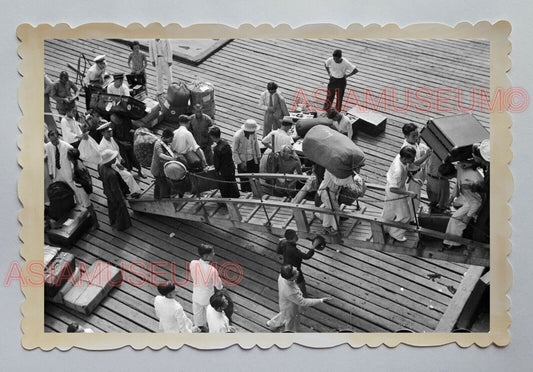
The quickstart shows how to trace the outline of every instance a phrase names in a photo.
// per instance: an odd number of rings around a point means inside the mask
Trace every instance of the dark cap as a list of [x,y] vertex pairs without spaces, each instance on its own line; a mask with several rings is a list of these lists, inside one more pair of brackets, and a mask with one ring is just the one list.
[[122,73],[115,73],[117,74],[113,74],[114,81],[115,80],[123,79],[124,78],[124,74]]

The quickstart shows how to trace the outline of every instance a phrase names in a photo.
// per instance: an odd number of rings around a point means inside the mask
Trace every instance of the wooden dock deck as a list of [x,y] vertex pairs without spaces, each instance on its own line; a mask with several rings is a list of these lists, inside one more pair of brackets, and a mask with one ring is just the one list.
[[[175,277],[182,285],[178,286],[178,294],[186,312],[190,314],[192,284],[187,282],[186,263],[195,258],[197,245],[206,242],[214,245],[217,253],[216,261],[228,279],[235,279],[242,269],[242,282],[228,288],[236,303],[234,323],[241,332],[268,332],[265,322],[277,312],[277,276],[281,258],[275,253],[278,237],[272,234],[210,225],[198,222],[138,214],[133,216],[133,227],[124,232],[112,232],[108,222],[106,204],[99,180],[94,179],[95,191],[91,196],[98,214],[101,228],[84,236],[70,250],[78,260],[88,263],[101,259],[123,268],[125,281],[106,298],[90,316],[84,316],[62,306],[47,303],[45,309],[45,332],[65,332],[67,324],[74,321],[101,332],[157,332],[157,321],[152,307],[156,291],[151,282]],[[384,88],[396,92],[396,108],[404,107],[408,102],[403,93],[407,89],[426,89],[432,92],[444,87],[464,90],[463,107],[469,107],[469,89],[489,89],[489,44],[478,40],[234,40],[198,66],[175,63],[173,67],[174,78],[189,81],[196,77],[214,83],[216,90],[216,125],[220,127],[224,137],[229,139],[248,117],[261,122],[263,114],[256,104],[259,96],[269,80],[276,80],[289,105],[300,88],[313,103],[313,90],[327,86],[323,62],[335,48],[342,48],[345,54],[361,71],[349,80],[348,88],[354,88],[361,97],[366,89],[377,99]],[[335,299],[330,303],[307,309],[301,322],[306,332],[334,332],[341,329],[359,332],[391,332],[406,328],[420,333],[435,331],[471,266],[360,249],[342,244],[333,244],[303,264],[310,296],[330,295]],[[366,153],[368,161],[362,173],[369,180],[383,182],[388,167],[403,141],[401,126],[410,121],[423,125],[428,118],[460,112],[454,100],[442,101],[440,109],[398,111],[390,108],[383,113],[388,117],[387,131],[376,138],[361,133],[356,142]],[[45,44],[45,72],[56,80],[61,70],[67,70],[67,63],[76,64],[79,53],[83,52],[89,58],[102,53],[107,54],[109,72],[127,71],[128,46],[111,40],[48,40]],[[488,129],[489,114],[476,107],[473,113]],[[149,92],[153,94],[155,70],[149,65],[147,72]],[[453,91],[441,92],[442,97],[453,97]],[[301,248],[309,248],[309,241],[300,241]],[[374,201],[379,208],[381,202],[377,194]],[[81,111],[84,104],[83,99],[78,103]],[[351,100],[347,91],[345,102]],[[141,187],[149,186],[144,180]]]

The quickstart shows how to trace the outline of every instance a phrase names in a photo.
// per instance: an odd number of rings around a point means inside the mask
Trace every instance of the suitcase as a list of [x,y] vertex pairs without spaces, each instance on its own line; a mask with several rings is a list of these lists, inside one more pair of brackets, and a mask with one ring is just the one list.
[[213,169],[208,169],[208,170],[195,173],[189,173],[190,180],[191,184],[191,193],[197,195],[206,191],[211,190],[218,189],[217,172]]
[[90,266],[85,274],[82,274],[80,280],[64,295],[63,300],[65,306],[86,315],[90,314],[115,286],[119,286],[122,282],[122,274],[120,270],[108,263],[101,261],[96,261]]
[[146,107],[146,116],[138,120],[133,120],[132,123],[134,126],[139,127],[151,128],[159,123],[159,116],[161,112],[161,107],[158,101],[148,97],[142,100]]
[[70,279],[71,279],[75,271],[75,258],[73,254],[66,252],[59,252],[45,268],[44,273],[45,282],[44,283],[44,292],[46,297],[54,297],[63,285]]
[[[346,115],[352,122],[352,126],[356,126],[357,130],[360,130],[372,136],[376,136],[385,131],[387,118],[384,115],[356,106],[347,111]],[[356,131],[354,129],[354,134]]]
[[44,248],[44,267],[47,267],[50,263],[57,255],[60,252],[61,248],[47,245],[45,245]]
[[47,209],[47,213],[49,217],[55,220],[62,220],[75,206],[75,199],[74,192],[68,184],[64,182],[58,181],[50,184],[47,190],[47,194],[50,204]]
[[420,133],[421,137],[434,152],[441,161],[455,161],[466,160],[472,157],[471,153],[473,144],[489,138],[489,133],[472,114],[462,114],[438,118],[430,119]]
[[68,215],[66,220],[59,226],[51,229],[47,231],[47,235],[50,242],[65,247],[71,247],[91,225],[91,215],[87,209],[81,207],[73,208]]
[[[434,214],[420,213],[418,217],[419,225],[424,228],[445,233],[451,216],[444,214]],[[422,234],[425,239],[431,239],[436,240],[436,238],[430,237]]]
[[100,92],[91,94],[90,108],[94,109],[102,115],[109,116],[114,113],[123,117],[135,120],[143,118],[146,114],[146,106],[143,102],[128,96],[122,96]]
[[54,303],[63,304],[63,298],[72,288],[75,285],[79,282],[80,276],[81,271],[80,271],[79,267],[75,267],[74,273],[73,273],[72,277],[67,280],[59,289],[55,295],[50,297],[45,295],[45,300]]

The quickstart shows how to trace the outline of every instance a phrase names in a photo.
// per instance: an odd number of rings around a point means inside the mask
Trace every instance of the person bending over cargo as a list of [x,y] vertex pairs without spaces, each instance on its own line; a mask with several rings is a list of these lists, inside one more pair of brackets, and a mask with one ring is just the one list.
[[336,130],[345,135],[350,139],[354,139],[353,136],[357,137],[357,128],[355,133],[353,129],[352,123],[349,118],[345,115],[344,115],[333,108],[327,111],[327,117],[333,121],[333,125]]
[[201,170],[207,167],[205,156],[202,150],[195,140],[193,135],[190,130],[190,118],[186,115],[180,115],[178,118],[179,127],[174,132],[174,137],[170,147],[177,155],[181,155],[186,164],[185,164],[189,170]]
[[[417,193],[412,191],[408,191],[406,187],[406,183],[408,176],[408,165],[413,163],[416,156],[416,152],[414,148],[407,146],[401,148],[400,152],[394,159],[387,173],[387,180],[385,194],[385,201],[382,213],[382,218],[384,221],[408,223],[411,217],[409,206],[410,201],[409,198],[417,198]],[[385,231],[395,240],[401,242],[406,241],[405,230],[397,227],[384,226]]]
[[[476,217],[482,203],[482,197],[478,191],[479,187],[483,182],[483,177],[472,163],[461,162],[456,165],[457,171],[457,178],[455,194],[453,205],[457,208],[450,218],[446,231],[446,234],[462,237],[464,230],[472,219]],[[463,244],[449,240],[443,240],[443,249],[449,249],[460,248]]]

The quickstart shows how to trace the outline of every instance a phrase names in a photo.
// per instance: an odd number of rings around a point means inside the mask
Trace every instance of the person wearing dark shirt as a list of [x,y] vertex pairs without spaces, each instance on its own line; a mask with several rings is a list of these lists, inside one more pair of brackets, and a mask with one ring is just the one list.
[[291,265],[297,269],[299,274],[296,283],[301,290],[305,298],[307,295],[305,280],[301,267],[302,261],[309,259],[315,254],[315,249],[311,248],[306,254],[297,248],[298,235],[293,229],[287,229],[284,234],[285,238],[280,241],[278,248],[278,253],[283,255],[283,265]]
[[220,181],[219,186],[221,197],[226,198],[239,198],[240,194],[237,185],[235,175],[235,164],[233,160],[233,156],[231,147],[227,141],[221,139],[221,130],[217,127],[212,127],[209,131],[209,135],[213,143],[216,144],[213,150],[213,158],[215,170]]

